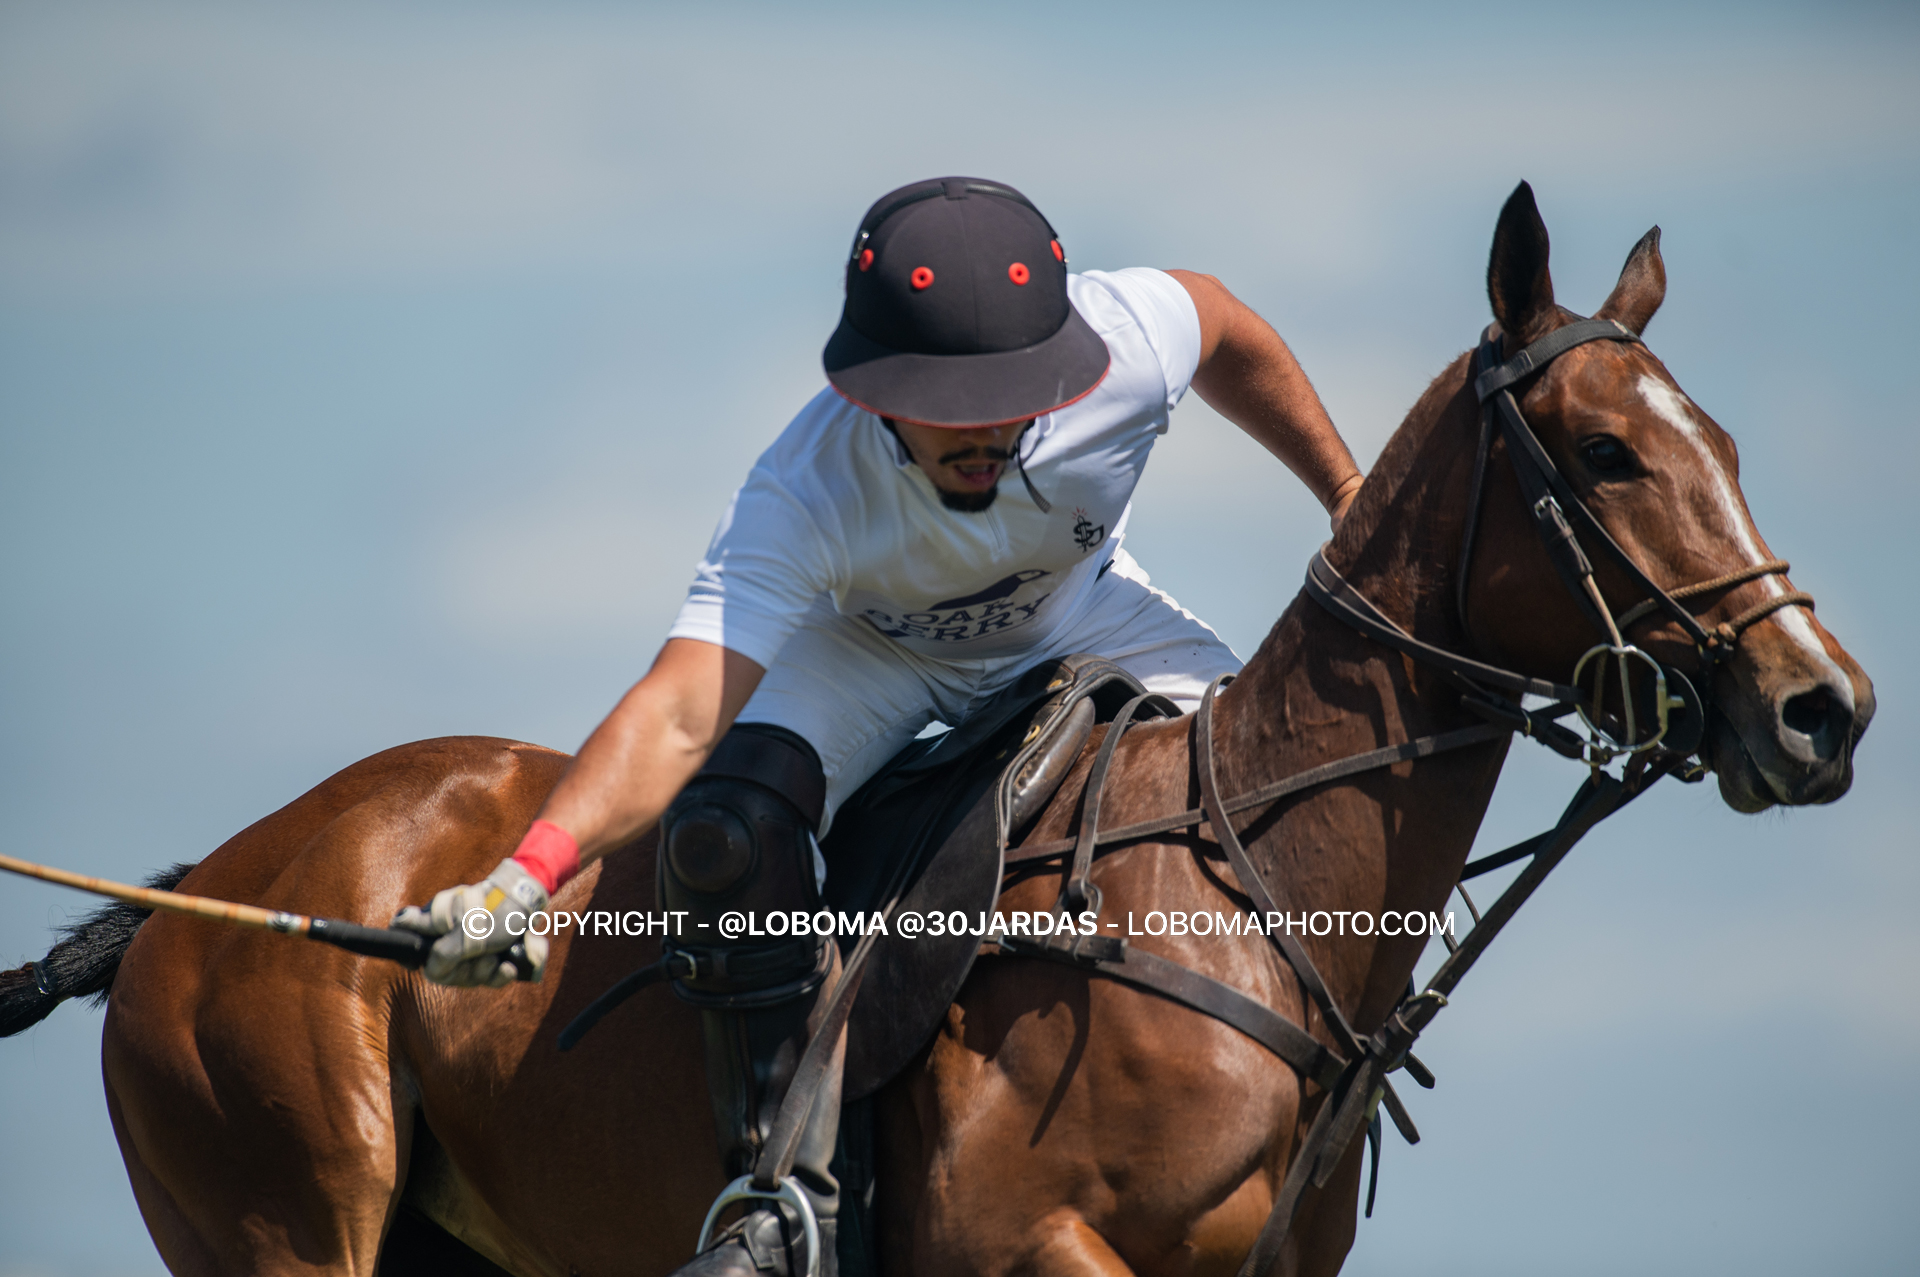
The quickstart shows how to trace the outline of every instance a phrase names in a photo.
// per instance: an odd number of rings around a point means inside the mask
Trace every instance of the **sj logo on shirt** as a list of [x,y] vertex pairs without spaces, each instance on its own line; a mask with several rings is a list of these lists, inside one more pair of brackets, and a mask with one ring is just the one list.
[[1051,594],[1051,590],[1021,603],[1013,598],[1025,585],[1051,574],[1044,569],[1027,569],[1016,572],[971,595],[937,602],[927,609],[895,616],[871,607],[862,613],[887,637],[959,642],[1018,627],[1030,621]]
[[1074,509],[1075,521],[1073,528],[1073,537],[1076,545],[1083,554],[1104,543],[1106,538],[1106,526],[1093,524],[1085,510],[1081,508]]

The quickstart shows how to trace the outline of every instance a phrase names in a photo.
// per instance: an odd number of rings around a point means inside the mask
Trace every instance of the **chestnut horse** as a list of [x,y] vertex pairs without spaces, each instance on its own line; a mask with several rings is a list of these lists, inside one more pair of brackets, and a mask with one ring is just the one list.
[[[108,1103],[136,1195],[163,1259],[178,1274],[372,1273],[403,1201],[515,1274],[665,1273],[687,1258],[706,1207],[723,1184],[704,1094],[696,1014],[659,986],[638,995],[564,1057],[558,1031],[613,980],[657,957],[657,940],[563,933],[542,982],[498,991],[442,989],[397,966],[191,918],[155,915],[139,929],[112,979],[102,1047]],[[919,1274],[1232,1274],[1250,1249],[1323,1094],[1235,1029],[1150,994],[1061,965],[999,956],[980,960],[927,1049],[875,1099],[876,1217],[883,1270]],[[511,850],[568,762],[564,754],[503,740],[460,738],[410,744],[359,762],[233,838],[178,883],[195,894],[376,923],[452,882],[471,881]],[[1479,431],[1470,358],[1462,355],[1432,383],[1386,448],[1326,555],[1380,609],[1421,640],[1558,681],[1597,638],[1537,539],[1502,443],[1494,446],[1461,631],[1455,576]],[[1524,389],[1520,406],[1569,482],[1636,563],[1669,591],[1771,559],[1739,493],[1734,445],[1642,344],[1607,341],[1570,351]],[[1243,835],[1251,858],[1289,909],[1440,910],[1461,870],[1505,759],[1505,738],[1297,793],[1259,814]],[[1477,722],[1449,683],[1296,597],[1214,711],[1221,793],[1241,793],[1332,760]],[[1703,751],[1727,803],[1744,811],[1838,799],[1874,703],[1868,678],[1804,606],[1788,606],[1755,623],[1712,676],[1715,713]],[[1175,833],[1120,846],[1093,869],[1110,917],[1151,909],[1244,912],[1248,904],[1207,843]],[[1554,304],[1544,227],[1524,184],[1501,215],[1489,279],[1493,313],[1512,350],[1577,318]],[[1120,742],[1104,801],[1110,826],[1196,807],[1191,716],[1139,725]],[[1309,937],[1306,948],[1357,1032],[1372,1033],[1404,993],[1423,938]],[[1259,936],[1134,941],[1232,985],[1329,1040],[1291,972]],[[1353,1240],[1361,1158],[1357,1140],[1324,1188],[1307,1192],[1278,1270],[1317,1275],[1338,1270]],[[579,876],[554,903],[572,914],[649,908],[656,852],[650,835]],[[1647,237],[1598,313],[1641,332],[1665,294],[1657,237]],[[1693,602],[1709,627],[1791,589],[1781,575],[1749,578]],[[1656,613],[1633,626],[1633,640],[1676,669],[1698,670],[1697,653],[1672,621]],[[1086,757],[1029,836],[1056,839],[1073,830]],[[1061,890],[1054,872],[1016,880],[1002,907],[1048,911]],[[1615,614],[1639,601],[1625,576],[1602,561],[1598,580]]]

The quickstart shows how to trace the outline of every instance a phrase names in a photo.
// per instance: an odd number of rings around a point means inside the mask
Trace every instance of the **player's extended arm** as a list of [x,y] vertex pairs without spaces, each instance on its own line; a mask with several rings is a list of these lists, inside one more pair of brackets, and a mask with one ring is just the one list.
[[518,849],[479,883],[442,890],[428,907],[402,909],[394,924],[436,938],[423,974],[440,984],[502,986],[519,974],[500,954],[522,936],[536,979],[546,958],[547,940],[515,922],[545,908],[550,895],[582,866],[623,845],[655,823],[730,727],[765,673],[749,658],[709,642],[669,638],[651,668],[590,736],[550,796]]
[[582,867],[624,844],[656,822],[732,724],[765,673],[759,664],[736,652],[701,640],[669,638],[652,667],[589,737],[537,817],[563,829],[575,839]]
[[1209,405],[1264,446],[1292,470],[1322,503],[1337,527],[1364,477],[1298,362],[1279,334],[1212,276],[1181,270],[1167,271],[1189,292],[1198,313],[1201,331],[1200,358],[1190,387]]

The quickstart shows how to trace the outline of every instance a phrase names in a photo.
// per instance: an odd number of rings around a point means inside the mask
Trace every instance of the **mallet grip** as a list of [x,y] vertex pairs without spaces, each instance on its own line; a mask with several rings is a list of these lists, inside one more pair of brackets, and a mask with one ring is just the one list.
[[[420,969],[426,962],[434,940],[416,933],[395,928],[373,928],[340,920],[315,917],[311,919],[306,933],[309,937],[360,955],[394,961],[410,969]],[[516,941],[503,956],[514,963],[517,981],[531,981],[531,965],[523,941]]]
[[369,927],[341,920],[317,917],[311,919],[306,933],[309,937],[356,954],[394,961],[411,969],[418,969],[425,964],[432,945],[431,940],[416,933],[397,929]]

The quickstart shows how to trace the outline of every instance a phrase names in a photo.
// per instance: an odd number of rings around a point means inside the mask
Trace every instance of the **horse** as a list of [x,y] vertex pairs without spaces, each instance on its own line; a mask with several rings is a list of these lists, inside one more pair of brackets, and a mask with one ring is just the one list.
[[[614,980],[658,956],[658,941],[602,920],[650,915],[655,849],[651,833],[579,875],[552,903],[575,921],[555,937],[544,982],[495,991],[443,989],[398,966],[173,914],[65,940],[88,974],[61,991],[110,994],[101,1051],[108,1106],[135,1194],[160,1254],[174,1274],[402,1272],[401,1225],[422,1215],[495,1266],[521,1276],[668,1271],[687,1258],[706,1207],[724,1183],[706,1109],[696,1014],[658,985],[639,994],[564,1057],[557,1033]],[[922,1274],[1226,1274],[1242,1266],[1327,1095],[1248,1037],[1196,1011],[1067,965],[1003,956],[980,959],[921,1053],[873,1098],[874,1216],[881,1269]],[[1649,579],[1694,598],[1702,627],[1744,630],[1730,655],[1705,667],[1687,629],[1657,609],[1633,620],[1632,640],[1667,666],[1703,674],[1714,709],[1698,754],[1734,809],[1833,802],[1852,784],[1852,754],[1873,713],[1872,683],[1781,575],[1740,494],[1735,444],[1638,342],[1597,341],[1566,353],[1516,394],[1529,422],[1582,501]],[[1478,455],[1479,417],[1471,352],[1442,370],[1402,422],[1331,543],[1325,561],[1415,639],[1548,679],[1565,677],[1596,637],[1539,538],[1504,441]],[[508,855],[569,761],[563,753],[502,739],[454,738],[408,744],[358,762],[235,836],[167,886],[276,909],[377,922]],[[1511,741],[1503,736],[1299,791],[1258,810],[1241,834],[1247,855],[1289,910],[1437,911],[1456,886]],[[1218,791],[1240,794],[1333,760],[1481,722],[1443,674],[1357,632],[1304,595],[1295,598],[1211,712]],[[1111,846],[1091,866],[1105,915],[1246,913],[1250,901],[1197,825]],[[1139,723],[1119,739],[1105,778],[1103,820],[1119,826],[1197,807],[1195,715]],[[1547,230],[1524,183],[1500,213],[1487,280],[1494,320],[1513,350],[1578,320],[1553,299]],[[1346,934],[1301,941],[1354,1032],[1373,1033],[1399,1005],[1426,937]],[[1328,1020],[1262,935],[1132,939],[1132,943],[1230,985],[1331,1044]],[[1298,1204],[1275,1270],[1299,1276],[1336,1273],[1353,1243],[1362,1160],[1358,1141]],[[1642,333],[1666,294],[1657,231],[1638,243],[1597,315]],[[1024,840],[1034,844],[1076,832],[1099,730]],[[1045,866],[1009,876],[1000,909],[1053,910],[1063,877]],[[1594,581],[1616,616],[1642,598],[1630,573],[1603,560]],[[54,1001],[26,989],[25,967],[0,985],[17,1027]],[[1473,499],[1478,546],[1462,571]]]

